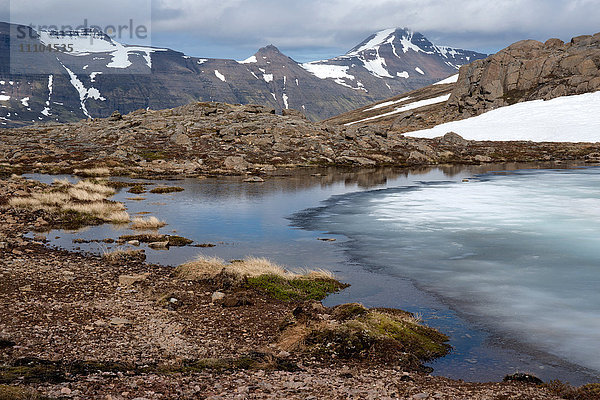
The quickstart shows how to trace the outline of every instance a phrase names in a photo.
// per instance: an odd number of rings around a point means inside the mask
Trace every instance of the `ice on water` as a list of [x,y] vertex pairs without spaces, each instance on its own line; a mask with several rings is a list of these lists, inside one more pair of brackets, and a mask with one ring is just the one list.
[[418,285],[441,296],[452,303],[460,311],[504,336],[518,340],[565,359],[600,371],[600,198],[600,169],[557,171],[528,171],[505,175],[488,175],[464,183],[448,182],[426,183],[422,185],[369,192],[347,197],[331,204],[321,216],[322,228],[345,234],[353,239],[355,253],[365,263],[414,280]]

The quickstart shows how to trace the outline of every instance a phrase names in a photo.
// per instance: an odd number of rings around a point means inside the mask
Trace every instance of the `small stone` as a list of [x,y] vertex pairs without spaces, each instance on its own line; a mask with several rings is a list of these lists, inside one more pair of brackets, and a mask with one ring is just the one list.
[[425,393],[420,393],[412,396],[411,399],[416,400],[421,400],[429,398],[429,394]]
[[163,242],[153,242],[148,244],[149,247],[153,249],[167,249],[169,241],[165,241]]
[[46,235],[40,233],[36,233],[34,236],[34,240],[40,242],[46,242],[47,240],[47,239]]
[[119,111],[114,111],[108,119],[110,121],[119,121],[123,119],[123,118]]
[[225,294],[221,292],[217,291],[212,294],[211,299],[212,303],[218,302],[223,300],[225,298]]
[[31,285],[26,285],[19,288],[19,290],[23,292],[31,292],[32,290],[32,289]]
[[122,286],[130,286],[135,284],[141,282],[145,281],[148,277],[150,273],[144,273],[146,274],[130,275],[120,275],[119,278],[119,285]]
[[247,178],[242,182],[253,183],[257,183],[264,182],[266,181],[262,178],[258,176],[252,176]]
[[72,393],[71,389],[70,389],[67,387],[63,387],[60,392],[61,394],[66,395],[70,395]]
[[140,246],[140,241],[138,240],[131,240],[126,243],[133,246]]
[[120,326],[131,325],[132,323],[130,320],[122,318],[117,317],[113,317],[110,321],[110,324],[116,326]]

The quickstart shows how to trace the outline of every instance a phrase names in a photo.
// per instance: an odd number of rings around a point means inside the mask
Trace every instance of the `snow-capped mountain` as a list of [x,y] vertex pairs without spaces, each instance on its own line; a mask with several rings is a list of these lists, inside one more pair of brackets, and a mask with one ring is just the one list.
[[[126,113],[142,108],[162,109],[175,107],[195,101],[214,101],[245,104],[253,103],[272,107],[278,111],[289,108],[300,110],[313,120],[323,119],[410,90],[422,87],[451,75],[457,65],[485,56],[477,53],[434,46],[421,35],[403,29],[382,31],[372,35],[345,55],[330,60],[301,64],[286,56],[273,46],[266,46],[244,61],[197,58],[169,49],[120,44],[101,32],[91,30],[62,32],[52,31],[36,32],[27,27],[0,23],[0,70],[0,127],[51,121],[65,122],[85,118],[107,117],[115,110]],[[38,53],[18,53],[8,45],[15,36],[16,28],[28,30],[32,45],[64,50]]]
[[371,90],[383,94],[386,87],[388,93],[397,93],[422,87],[444,78],[454,73],[462,65],[467,64],[477,59],[486,58],[485,54],[442,46],[436,46],[421,34],[405,28],[403,29],[387,29],[375,33],[344,55],[329,60],[317,61],[303,64],[304,68],[319,78],[332,80],[340,85],[359,90],[366,91]]

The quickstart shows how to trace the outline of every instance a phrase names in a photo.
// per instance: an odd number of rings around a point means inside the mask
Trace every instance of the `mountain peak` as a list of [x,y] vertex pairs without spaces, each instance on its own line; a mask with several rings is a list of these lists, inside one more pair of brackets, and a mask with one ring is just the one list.
[[406,28],[390,28],[379,31],[371,35],[358,45],[351,49],[346,55],[349,56],[357,56],[365,52],[373,50],[378,51],[380,47],[386,44],[391,44],[396,52],[396,47],[400,48],[405,53],[409,50],[420,52],[430,53],[434,45],[420,33],[405,27]]
[[275,46],[271,44],[268,45],[259,49],[255,55],[275,55],[273,54],[279,55],[283,55],[283,53]]

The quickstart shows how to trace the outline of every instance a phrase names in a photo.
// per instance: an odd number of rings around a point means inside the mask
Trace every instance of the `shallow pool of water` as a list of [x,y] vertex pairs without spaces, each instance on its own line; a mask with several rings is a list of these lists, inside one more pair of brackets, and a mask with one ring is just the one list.
[[[380,170],[349,172],[331,170],[272,177],[259,184],[244,183],[237,179],[190,179],[172,182],[155,182],[185,187],[185,192],[165,195],[144,193],[144,201],[129,200],[135,196],[122,189],[113,199],[124,202],[130,214],[150,213],[169,223],[160,233],[175,233],[202,243],[215,243],[215,248],[172,248],[166,252],[145,248],[149,262],[176,266],[200,253],[230,259],[262,255],[292,268],[319,267],[331,269],[352,287],[325,300],[328,305],[357,300],[366,305],[396,307],[422,314],[426,322],[451,335],[453,354],[431,364],[437,374],[472,380],[497,380],[516,370],[532,372],[544,379],[560,378],[576,384],[598,380],[597,350],[588,346],[598,343],[600,328],[598,284],[599,271],[600,215],[599,169],[522,171],[506,174],[483,174],[495,170],[518,169],[521,165],[497,165],[482,167],[433,168],[414,171]],[[55,231],[48,234],[51,246],[96,252],[111,251],[113,244],[75,244],[72,240],[114,238],[131,232],[127,229],[105,225],[76,232]],[[35,175],[35,179],[51,182],[54,177]],[[318,238],[335,238],[336,242],[323,242]]]

